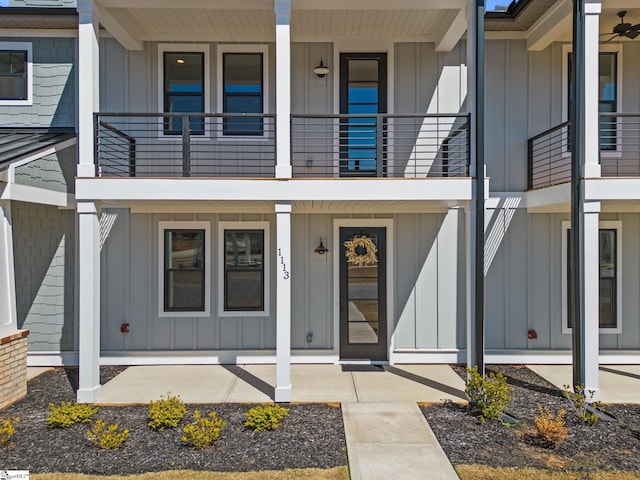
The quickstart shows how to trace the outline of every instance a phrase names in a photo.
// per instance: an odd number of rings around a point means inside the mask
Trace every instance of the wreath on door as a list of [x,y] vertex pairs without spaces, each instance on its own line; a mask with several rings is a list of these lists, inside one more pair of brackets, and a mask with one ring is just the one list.
[[378,251],[374,243],[371,238],[364,236],[355,235],[352,240],[343,242],[346,249],[345,255],[347,262],[357,266],[367,266],[378,263],[377,252]]

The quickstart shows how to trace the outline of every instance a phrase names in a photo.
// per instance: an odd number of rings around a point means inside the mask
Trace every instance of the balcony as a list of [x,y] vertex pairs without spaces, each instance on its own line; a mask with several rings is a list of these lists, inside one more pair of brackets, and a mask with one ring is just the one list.
[[164,113],[160,114],[144,113],[99,113],[95,116],[95,162],[99,177],[228,177],[275,178],[276,143],[275,138],[275,114],[238,114]]
[[[621,177],[640,176],[640,113],[600,113],[600,161],[602,177]],[[571,176],[570,122],[565,122],[527,140],[528,142],[528,189],[532,190],[570,182]]]
[[[161,177],[274,178],[276,158],[275,115],[202,114],[98,113],[95,117],[95,161],[98,177]],[[468,115],[403,115],[379,114],[375,115],[291,115],[291,157],[293,178],[364,178],[368,177],[407,178],[469,177],[469,150]]]
[[468,115],[422,115],[380,114],[376,115],[351,114],[347,115],[291,115],[291,140],[293,177],[319,178],[344,177],[428,178],[433,177],[467,177],[469,173]]

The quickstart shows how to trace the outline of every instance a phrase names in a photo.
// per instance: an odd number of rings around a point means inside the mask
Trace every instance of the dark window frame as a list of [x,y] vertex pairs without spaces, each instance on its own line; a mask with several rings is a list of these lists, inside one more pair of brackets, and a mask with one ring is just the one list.
[[30,93],[29,90],[29,51],[25,49],[0,49],[0,54],[9,54],[10,56],[13,54],[24,54],[24,60],[23,73],[16,74],[12,73],[0,73],[0,77],[5,78],[18,79],[22,78],[24,81],[24,96],[0,97],[0,101],[28,101]]
[[[264,52],[259,51],[251,52],[225,52],[222,52],[222,76],[221,80],[222,86],[222,106],[223,114],[234,113],[264,114],[265,100],[265,79],[264,81],[265,56]],[[233,93],[227,92],[227,58],[234,56],[254,56],[257,55],[260,57],[260,89],[259,93],[245,93],[237,92]],[[262,118],[248,118],[244,119],[228,118],[224,118],[223,122],[222,135],[232,137],[239,137],[250,136],[248,137],[264,136],[264,123]],[[256,112],[229,112],[228,105],[228,100],[232,98],[243,98],[259,98],[260,109]],[[252,126],[252,129],[242,129],[243,124],[245,126]],[[238,126],[234,129],[234,124]]]
[[[223,312],[261,312],[265,311],[265,264],[267,260],[265,249],[265,230],[258,228],[224,228],[222,237],[224,242],[223,273]],[[228,272],[256,271],[259,269],[253,268],[240,267],[230,268],[227,262],[227,234],[249,233],[261,233],[260,244],[262,255],[262,260],[259,268],[261,281],[260,290],[260,306],[251,308],[243,307],[228,307],[228,297],[229,293],[228,288]],[[234,251],[237,251],[237,244],[234,244]]]
[[[617,227],[603,227],[598,229],[600,242],[600,232],[613,232],[613,245],[614,277],[602,276],[600,266],[598,275],[599,283],[599,289],[601,288],[603,279],[610,281],[612,280],[612,296],[611,316],[614,324],[606,325],[601,324],[601,316],[602,306],[599,302],[599,329],[608,330],[616,330],[620,328],[618,316],[618,309],[621,307],[618,304],[618,290],[619,264],[618,237],[620,233]],[[567,315],[565,321],[567,329],[572,329],[571,318],[571,306],[570,295],[572,280],[570,264],[571,254],[571,230],[569,227],[566,231],[566,292]],[[599,266],[602,261],[600,257],[601,249],[599,244],[599,259],[598,257]]]
[[[205,312],[207,307],[206,296],[206,279],[207,245],[206,247],[207,237],[206,230],[201,228],[165,228],[163,231],[163,257],[164,261],[163,268],[164,273],[163,282],[163,311],[168,313],[173,312]],[[201,271],[201,306],[192,308],[178,307],[171,307],[168,305],[169,291],[169,276],[172,271]],[[202,260],[200,268],[168,268],[168,260],[170,252],[168,249],[172,242],[167,241],[173,233],[198,233],[201,235],[202,253]]]
[[[201,107],[199,111],[189,112],[187,113],[199,113],[204,114],[206,107],[205,103],[206,99],[205,89],[207,88],[205,71],[206,65],[205,51],[178,51],[166,50],[162,52],[163,70],[163,113],[169,113],[170,99],[174,97],[199,97]],[[200,80],[202,88],[200,93],[186,92],[170,92],[168,88],[168,79],[167,72],[168,62],[167,57],[171,55],[195,55],[200,57]],[[164,122],[163,135],[182,135],[182,120],[174,117],[167,117]],[[190,119],[190,135],[204,135],[204,115],[202,118]]]

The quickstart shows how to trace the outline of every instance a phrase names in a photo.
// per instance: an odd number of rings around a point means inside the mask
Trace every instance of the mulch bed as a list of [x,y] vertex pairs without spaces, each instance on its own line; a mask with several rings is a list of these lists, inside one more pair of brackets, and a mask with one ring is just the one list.
[[[114,450],[101,450],[86,439],[89,424],[77,424],[65,429],[51,429],[47,427],[48,404],[74,400],[77,387],[77,369],[64,369],[60,368],[40,375],[28,383],[28,393],[26,398],[0,413],[1,418],[19,416],[20,420],[10,444],[0,447],[0,469],[19,469],[34,472],[72,472],[92,474],[128,474],[181,469],[216,471],[242,471],[275,470],[298,468],[331,468],[347,464],[345,438],[340,408],[322,404],[292,404],[288,415],[276,431],[254,432],[244,426],[244,414],[252,405],[228,404],[188,405],[189,411],[180,427],[192,420],[192,412],[198,407],[203,415],[213,410],[227,420],[227,425],[213,446],[202,451],[184,445],[180,440],[181,428],[156,432],[147,427],[147,406],[101,407],[96,417],[129,429],[129,437],[121,448]],[[101,371],[102,383],[122,371],[122,367],[103,367]]]
[[[511,388],[507,412],[519,420],[516,426],[508,428],[497,422],[488,421],[482,422],[471,415],[468,407],[452,403],[423,407],[422,411],[444,450],[453,464],[481,464],[493,467],[531,467],[564,470],[581,470],[614,469],[628,471],[640,471],[640,405],[607,405],[604,410],[617,418],[616,422],[600,422],[594,426],[585,425],[571,410],[568,401],[558,389],[524,366],[500,366],[487,367],[488,372],[499,372],[505,375]],[[554,412],[563,409],[567,410],[566,419],[570,437],[563,443],[555,447],[549,447],[530,435],[534,417],[538,414],[537,404],[548,406]],[[457,373],[465,380],[464,367],[454,367]]]

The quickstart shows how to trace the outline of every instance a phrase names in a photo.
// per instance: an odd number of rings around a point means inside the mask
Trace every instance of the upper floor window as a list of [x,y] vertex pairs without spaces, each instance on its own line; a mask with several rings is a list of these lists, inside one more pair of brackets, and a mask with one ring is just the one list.
[[[189,130],[192,135],[203,135],[205,128],[204,116],[197,115],[205,113],[208,103],[208,46],[204,45],[159,45],[159,59],[161,70],[159,81],[160,89],[160,106],[163,112],[178,114],[185,113],[195,114],[189,118]],[[163,131],[164,135],[181,135],[183,116],[171,116],[164,119]]]
[[30,43],[16,42],[0,42],[0,105],[31,105],[32,87],[32,47]]
[[[618,45],[601,45],[599,55],[599,112],[607,114],[616,113],[621,102],[620,95],[621,90],[619,74],[622,53]],[[605,151],[615,151],[617,147],[617,122],[615,116],[600,116],[600,150]],[[574,63],[573,54],[570,50],[570,46],[565,46],[564,50],[567,58],[565,71],[566,97],[566,111],[564,117],[569,118],[573,100],[573,93],[571,87],[571,79]]]
[[[221,88],[220,103],[223,114],[264,114],[267,109],[267,77],[266,73],[267,47],[262,45],[251,46],[239,45],[224,45],[220,47],[219,66],[221,78]],[[222,132],[224,136],[264,136],[264,123],[263,118],[254,116],[248,117],[240,117],[230,116],[224,118]]]

